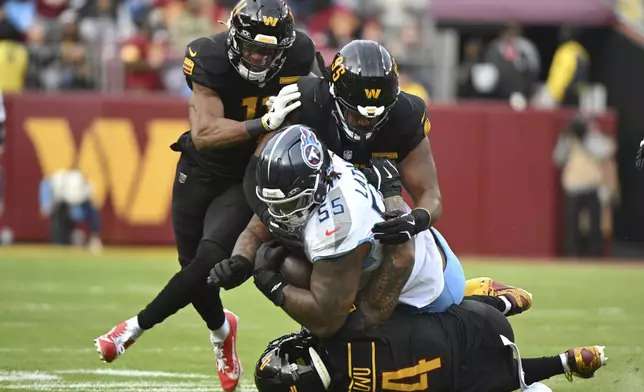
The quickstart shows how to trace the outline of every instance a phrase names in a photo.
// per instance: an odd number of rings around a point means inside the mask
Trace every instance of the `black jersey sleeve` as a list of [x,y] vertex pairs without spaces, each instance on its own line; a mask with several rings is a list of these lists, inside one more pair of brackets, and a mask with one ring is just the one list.
[[192,83],[194,82],[212,89],[216,91],[225,87],[226,85],[229,72],[231,66],[226,56],[225,43],[225,37],[222,33],[217,35],[198,38],[187,45],[183,65],[183,71],[188,85],[192,90]]
[[401,93],[399,100],[393,110],[392,117],[389,121],[397,128],[398,161],[402,161],[420,142],[424,140],[431,129],[431,124],[428,116],[426,104],[422,98],[411,94]]

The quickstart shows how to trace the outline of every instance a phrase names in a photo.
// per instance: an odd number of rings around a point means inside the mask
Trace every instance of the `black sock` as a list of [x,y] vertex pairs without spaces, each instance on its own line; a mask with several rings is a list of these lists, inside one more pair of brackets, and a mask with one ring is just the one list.
[[564,370],[560,357],[558,355],[552,357],[532,358],[522,359],[522,363],[525,374],[525,381],[527,385],[553,377],[553,376],[563,374]]
[[478,295],[474,295],[470,296],[465,296],[463,300],[471,300],[483,303],[493,307],[503,314],[506,309],[506,303],[501,298],[497,297]]
[[211,330],[219,329],[224,323],[223,305],[219,296],[219,288],[208,286],[206,282],[210,271],[216,263],[221,261],[227,257],[227,253],[214,243],[210,241],[201,241],[196,256],[190,264],[183,268],[171,278],[163,289],[138,315],[139,326],[144,330],[151,328],[187,305],[192,302],[195,308]]

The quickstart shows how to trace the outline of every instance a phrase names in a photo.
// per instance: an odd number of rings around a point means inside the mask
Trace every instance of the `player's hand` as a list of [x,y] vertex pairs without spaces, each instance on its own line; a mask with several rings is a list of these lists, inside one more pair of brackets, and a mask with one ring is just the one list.
[[270,300],[277,306],[281,306],[284,302],[284,297],[283,288],[288,284],[283,276],[279,272],[280,267],[284,260],[288,252],[285,247],[281,245],[276,241],[272,241],[266,243],[261,246],[257,253],[254,272],[254,283],[259,290]]
[[642,170],[644,167],[644,140],[642,140],[639,147],[636,157],[636,165],[637,169]]
[[262,118],[262,122],[270,131],[274,131],[278,129],[290,113],[302,105],[299,99],[301,95],[299,91],[298,85],[295,83],[282,88],[271,104],[270,109]]
[[299,236],[285,229],[277,222],[276,222],[271,218],[269,218],[268,225],[268,229],[275,239],[288,248],[296,250],[303,249],[303,244]]
[[430,224],[424,223],[427,219],[422,217],[421,214],[429,215],[426,211],[421,209],[416,209],[410,213],[406,213],[385,221],[375,224],[372,229],[374,235],[374,239],[379,240],[381,244],[390,245],[398,245],[412,239],[412,237],[428,228]]
[[225,290],[229,290],[242,284],[253,275],[254,266],[252,262],[245,257],[240,255],[233,255],[230,259],[226,259],[216,264],[210,272],[210,275],[207,280],[209,285],[216,285],[225,289]]
[[371,166],[362,170],[371,185],[381,192],[384,198],[402,195],[402,187],[400,174],[394,163],[388,159],[384,158],[374,158],[370,160]]

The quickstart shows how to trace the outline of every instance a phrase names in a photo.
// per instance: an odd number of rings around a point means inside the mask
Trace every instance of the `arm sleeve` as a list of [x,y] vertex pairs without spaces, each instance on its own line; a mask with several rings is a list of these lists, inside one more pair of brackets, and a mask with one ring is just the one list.
[[257,183],[255,175],[258,159],[254,154],[250,159],[249,163],[247,167],[243,182],[243,187],[247,202],[253,211],[260,219],[264,225],[268,226],[268,220],[270,216],[268,212],[268,206],[257,197],[256,190]]

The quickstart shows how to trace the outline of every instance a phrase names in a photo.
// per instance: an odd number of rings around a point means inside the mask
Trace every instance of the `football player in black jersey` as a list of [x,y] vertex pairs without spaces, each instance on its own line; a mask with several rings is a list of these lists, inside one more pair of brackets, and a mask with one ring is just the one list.
[[[197,39],[188,44],[183,65],[186,80],[192,91],[189,104],[191,130],[182,135],[170,148],[181,152],[173,188],[172,219],[181,270],[173,276],[156,298],[135,317],[119,324],[106,334],[96,339],[96,345],[102,359],[107,362],[113,361],[145,331],[191,303],[208,326],[217,358],[218,372],[224,391],[236,389],[241,370],[236,351],[237,316],[223,308],[217,287],[208,287],[205,279],[215,264],[228,257],[238,236],[251,218],[252,212],[246,202],[242,185],[243,175],[249,159],[257,145],[257,138],[278,128],[286,116],[300,105],[297,80],[316,68],[314,44],[308,36],[294,29],[293,15],[284,0],[240,0],[231,11],[227,32]],[[269,97],[274,97],[270,111],[265,105]]]
[[[442,213],[442,202],[436,174],[436,168],[427,135],[431,128],[425,102],[419,97],[400,91],[397,66],[394,59],[383,46],[374,41],[358,40],[349,43],[337,53],[330,67],[324,70],[322,78],[313,76],[301,78],[298,82],[301,106],[290,114],[286,120],[292,124],[303,124],[315,129],[319,139],[332,151],[357,166],[365,168],[372,158],[387,158],[396,162],[404,185],[417,206],[414,210],[375,225],[373,231],[380,243],[394,245],[401,244],[432,225]],[[445,278],[450,287],[461,287],[452,291],[450,300],[458,304],[465,295],[474,295],[508,315],[518,314],[529,309],[532,304],[531,294],[522,289],[506,285],[488,278],[477,278],[462,282],[463,273],[460,263],[441,234],[432,227],[431,232],[440,244],[446,260]],[[266,206],[256,196],[255,170],[258,160],[253,156],[247,169],[244,186],[247,199],[255,212],[274,235],[283,243],[296,247],[300,241],[297,235],[283,228],[266,213]],[[221,276],[222,282],[233,278]],[[239,266],[240,275],[246,272]],[[225,264],[233,263],[228,259]]]
[[[466,300],[460,305],[454,305],[444,313],[426,314],[411,314],[397,310],[385,324],[364,330],[350,328],[351,320],[342,331],[330,338],[318,340],[306,331],[283,336],[271,342],[259,358],[255,370],[255,383],[259,392],[390,391],[477,392],[508,392],[518,390],[526,392],[551,392],[550,388],[539,382],[554,376],[564,374],[572,382],[572,377],[591,378],[599,368],[606,364],[603,346],[589,346],[571,349],[559,354],[538,358],[521,358],[518,348],[514,343],[514,333],[507,319],[495,309],[482,303]],[[360,313],[358,308],[352,315]]]

